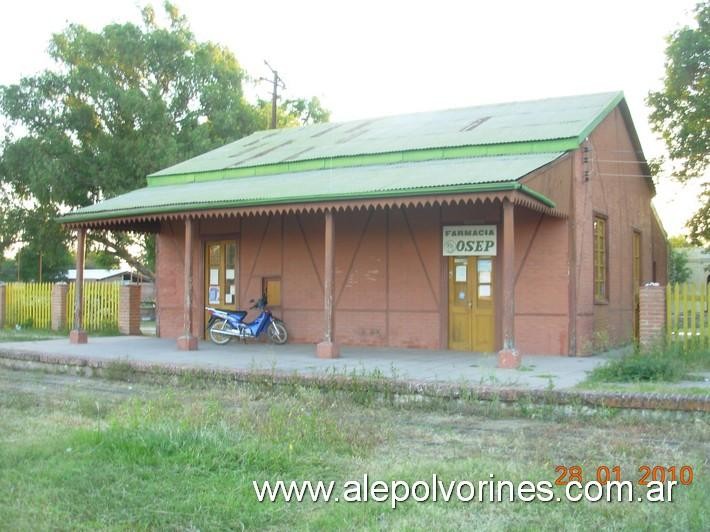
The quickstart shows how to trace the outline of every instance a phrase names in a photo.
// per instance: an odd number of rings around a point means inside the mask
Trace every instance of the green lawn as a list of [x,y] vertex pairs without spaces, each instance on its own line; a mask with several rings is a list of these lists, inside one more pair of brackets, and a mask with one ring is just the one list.
[[[581,408],[565,413],[552,408],[524,405],[508,409],[497,403],[401,402],[361,393],[325,392],[294,386],[273,389],[267,386],[218,384],[206,389],[196,383],[172,386],[71,377],[0,369],[0,528],[16,530],[93,529],[140,530],[317,529],[459,529],[528,530],[649,529],[710,530],[708,466],[710,451],[710,416],[704,414],[651,416],[610,410],[588,412]],[[511,479],[554,480],[558,464],[580,465],[591,476],[598,466],[620,465],[625,479],[637,480],[640,465],[691,465],[695,472],[693,485],[677,488],[673,503],[487,503],[401,503],[394,512],[386,503],[257,503],[251,481],[283,479],[360,479],[365,472],[373,479],[430,479],[433,473],[446,480]]]

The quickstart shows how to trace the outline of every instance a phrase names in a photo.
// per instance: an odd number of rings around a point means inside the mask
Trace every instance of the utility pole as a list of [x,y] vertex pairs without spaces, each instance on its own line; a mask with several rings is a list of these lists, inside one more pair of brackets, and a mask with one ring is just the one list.
[[264,61],[265,65],[270,69],[273,75],[273,79],[268,79],[263,77],[259,78],[259,81],[266,81],[272,83],[272,108],[270,129],[275,129],[277,122],[277,110],[278,88],[285,89],[286,87],[282,79],[274,68],[265,60]]

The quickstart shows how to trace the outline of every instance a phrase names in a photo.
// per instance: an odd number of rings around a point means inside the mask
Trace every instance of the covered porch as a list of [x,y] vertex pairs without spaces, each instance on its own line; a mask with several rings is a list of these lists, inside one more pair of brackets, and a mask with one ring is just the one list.
[[[517,225],[527,226],[530,216],[561,218],[551,206],[522,190],[515,182],[506,190],[456,194],[260,207],[179,212],[68,223],[77,233],[77,272],[82,272],[86,231],[123,230],[158,233],[158,335],[177,337],[177,349],[187,351],[203,349],[204,313],[212,272],[207,251],[211,242],[230,241],[239,252],[231,273],[235,288],[227,303],[247,309],[249,298],[258,298],[264,289],[263,279],[278,279],[280,300],[275,311],[286,322],[296,343],[310,343],[319,358],[338,358],[342,345],[409,347],[497,352],[499,367],[517,367],[521,363],[515,336],[515,284],[523,264],[519,258],[516,272],[516,211],[524,217]],[[442,251],[442,227],[451,224],[491,224],[497,228],[497,252],[490,259],[494,282],[490,296],[488,343],[484,349],[472,343],[468,348],[451,342],[457,324],[452,321],[452,264]],[[74,330],[70,334],[71,343],[86,343],[87,337],[81,326],[83,319],[82,290],[76,290]],[[264,256],[271,256],[271,266],[260,263]]]
[[477,387],[510,387],[526,389],[572,388],[585,379],[589,371],[606,361],[607,357],[574,358],[551,356],[539,356],[527,358],[521,370],[496,368],[496,357],[486,354],[443,350],[343,347],[338,359],[314,359],[312,346],[301,344],[278,346],[262,343],[239,344],[234,342],[222,347],[200,340],[198,351],[176,351],[174,340],[162,338],[133,336],[129,337],[95,337],[87,344],[71,344],[63,340],[6,343],[0,344],[0,356],[5,360],[12,356],[21,355],[49,363],[64,365],[82,365],[87,362],[118,363],[129,362],[167,368],[188,368],[273,374],[285,376],[345,376],[429,383],[446,383],[455,385]]

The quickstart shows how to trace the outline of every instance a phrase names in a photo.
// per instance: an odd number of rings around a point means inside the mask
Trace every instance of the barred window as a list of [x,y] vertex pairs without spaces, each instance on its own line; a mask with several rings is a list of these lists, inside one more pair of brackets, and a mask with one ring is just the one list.
[[606,302],[608,298],[608,293],[607,288],[608,284],[607,257],[607,220],[600,216],[594,216],[594,297],[596,302]]

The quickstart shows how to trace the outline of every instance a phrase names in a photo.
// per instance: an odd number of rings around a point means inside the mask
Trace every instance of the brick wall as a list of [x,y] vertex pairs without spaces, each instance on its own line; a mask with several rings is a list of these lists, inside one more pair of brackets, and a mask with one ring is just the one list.
[[67,301],[68,287],[67,283],[60,282],[53,285],[51,297],[51,326],[52,330],[57,331],[63,330],[67,328]]
[[648,347],[658,342],[662,339],[666,324],[666,297],[665,299],[666,290],[664,286],[643,286],[640,290],[640,344],[644,347]]
[[[633,340],[634,292],[632,268],[633,260],[633,235],[635,231],[641,234],[640,285],[654,281],[653,265],[656,261],[656,280],[663,282],[665,278],[666,250],[663,244],[664,238],[654,226],[654,218],[651,207],[652,186],[643,175],[646,171],[637,160],[635,148],[621,111],[617,107],[591,134],[586,145],[590,148],[589,161],[583,168],[589,172],[589,180],[582,183],[578,189],[592,198],[591,206],[580,200],[578,214],[584,220],[577,225],[582,228],[577,237],[579,245],[583,246],[583,265],[590,269],[584,271],[580,283],[578,310],[580,314],[590,314],[593,318],[593,332],[586,344],[594,348],[627,344]],[[593,301],[593,256],[593,218],[595,213],[607,217],[607,265],[608,269],[607,300],[601,303]],[[585,304],[581,304],[582,297],[588,298]],[[583,346],[584,339],[580,338],[578,345]]]
[[4,284],[0,281],[0,328],[4,328],[6,317],[6,288]]
[[129,284],[120,286],[119,299],[119,333],[129,335],[140,335],[140,310],[141,288],[139,284]]

